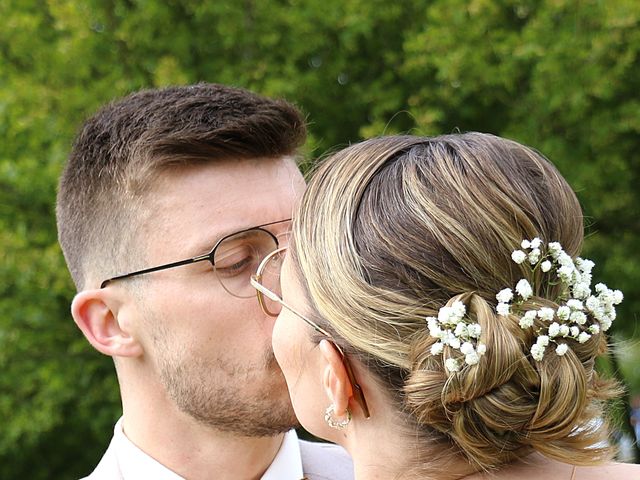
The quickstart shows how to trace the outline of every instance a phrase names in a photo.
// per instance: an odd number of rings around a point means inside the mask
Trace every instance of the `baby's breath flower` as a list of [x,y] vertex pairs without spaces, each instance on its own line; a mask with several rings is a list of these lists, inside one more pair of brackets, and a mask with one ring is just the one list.
[[545,347],[540,345],[541,344],[535,343],[537,344],[532,345],[531,350],[530,349],[533,358],[537,361],[541,361],[543,359],[544,355]]
[[501,303],[509,303],[513,298],[513,293],[511,289],[507,288],[506,288],[497,293],[496,295],[496,299]]
[[561,244],[558,242],[550,242],[548,245],[548,249],[551,255],[554,259],[556,259],[559,253],[563,251]]
[[440,334],[441,330],[440,331],[440,326],[438,323],[438,319],[434,317],[427,317],[427,325],[429,328],[429,333],[430,333],[432,337],[436,337]]
[[453,358],[449,358],[445,360],[445,367],[448,371],[452,373],[454,372],[458,372],[460,369],[459,365],[456,359]]
[[556,313],[557,317],[561,320],[565,321],[568,320],[571,314],[571,310],[568,306],[564,305],[559,307]]
[[531,264],[534,265],[539,261],[541,253],[539,249],[535,247],[528,255],[528,259]]
[[447,333],[446,338],[446,344],[454,348],[459,349],[460,343],[458,338],[457,338],[452,330],[447,330],[446,333]]
[[583,273],[590,273],[595,265],[593,261],[579,257],[577,257],[575,263],[576,265],[579,270]]
[[546,307],[542,307],[542,308],[538,310],[538,317],[545,321],[549,321],[553,320],[555,312],[552,308]]
[[613,303],[616,305],[620,304],[623,300],[624,297],[622,292],[619,290],[614,290],[613,293]]
[[573,277],[574,269],[568,266],[563,266],[558,269],[558,275],[563,282],[565,283],[569,283],[572,281]]
[[585,300],[586,308],[590,311],[594,311],[600,307],[600,301],[594,296],[590,296]]
[[478,363],[480,358],[480,357],[474,350],[470,353],[465,355],[465,362],[469,365],[474,365]]
[[459,322],[456,327],[454,331],[454,335],[458,337],[464,336],[468,336],[468,332],[466,324],[463,322]]
[[571,326],[570,329],[570,334],[572,337],[576,337],[579,335],[580,331],[579,327],[575,326]]
[[594,288],[595,288],[596,292],[601,293],[608,290],[608,287],[603,283],[599,283],[597,284],[596,284]]
[[436,342],[431,346],[431,350],[430,350],[432,355],[438,355],[442,353],[444,348],[444,344],[440,342]]
[[575,266],[573,261],[571,257],[563,251],[558,254],[557,261],[561,266],[561,267],[565,267],[569,268],[573,271],[576,271]]
[[522,329],[524,329],[532,327],[534,324],[534,319],[532,319],[527,317],[523,317],[519,319],[519,324]]
[[573,296],[577,298],[578,299],[584,299],[588,297],[591,293],[591,291],[589,288],[588,284],[586,283],[581,282],[574,285],[572,289]]
[[528,281],[525,279],[521,279],[517,284],[515,288],[516,292],[525,300],[529,299],[532,296],[533,292],[532,288]]
[[540,238],[536,237],[530,241],[530,248],[534,249],[538,249],[541,245],[542,243]]
[[587,321],[587,317],[584,312],[578,311],[573,311],[570,317],[570,321],[575,323],[579,325],[584,325]]
[[592,334],[597,334],[600,332],[600,328],[599,325],[594,323],[588,327],[588,331]]
[[513,251],[511,256],[513,261],[518,264],[520,264],[524,262],[527,257],[526,253],[521,250],[517,250]]
[[540,267],[542,271],[542,272],[546,273],[550,271],[552,267],[552,263],[550,261],[546,260],[541,263]]
[[475,350],[473,346],[470,342],[465,342],[461,345],[460,349],[461,353],[467,355],[473,352],[475,352]]
[[500,315],[505,316],[510,314],[510,305],[507,303],[499,303],[496,308],[497,313]]
[[482,343],[479,343],[476,350],[479,355],[484,355],[486,352],[486,345]]
[[466,308],[463,302],[459,301],[454,301],[451,307],[452,311],[452,312],[456,319],[459,320],[463,318],[466,313]]
[[560,345],[559,343],[555,350],[557,355],[562,356],[566,353],[568,349],[568,345],[564,343],[561,343]]
[[468,335],[472,338],[479,338],[481,333],[481,327],[479,324],[475,323],[474,324],[470,324],[467,328],[468,332]]
[[560,326],[557,322],[553,322],[548,328],[548,336],[552,338],[558,336],[560,332]]
[[599,297],[600,301],[607,306],[612,305],[614,300],[612,291],[607,289],[607,290],[601,292],[598,297]]
[[570,333],[570,329],[568,325],[563,324],[563,325],[560,326],[560,335],[563,337],[567,337]]
[[574,299],[569,299],[566,303],[567,306],[572,310],[583,310],[584,308],[583,304],[580,300]]
[[603,308],[601,304],[600,306],[592,311],[593,315],[596,319],[596,320],[601,321],[607,316],[604,308]]
[[448,325],[452,317],[452,312],[453,314],[451,307],[446,306],[441,308],[440,309],[438,315],[438,320],[441,324]]
[[537,339],[536,343],[544,347],[546,347],[549,343],[549,337],[545,335],[541,335],[537,337]]
[[586,332],[581,332],[578,337],[578,339],[577,339],[579,343],[584,343],[591,338],[591,335]]

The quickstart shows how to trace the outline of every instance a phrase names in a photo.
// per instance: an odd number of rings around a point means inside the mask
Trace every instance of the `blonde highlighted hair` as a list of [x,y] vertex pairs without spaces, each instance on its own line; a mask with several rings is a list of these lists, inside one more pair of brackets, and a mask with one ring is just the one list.
[[[490,470],[533,450],[563,462],[587,465],[610,459],[602,402],[618,394],[617,384],[600,378],[594,369],[594,359],[607,349],[603,334],[584,344],[573,342],[566,356],[546,355],[541,363],[530,358],[529,349],[534,342],[535,329],[521,329],[516,315],[502,317],[495,314],[496,293],[526,277],[534,287],[542,285],[537,272],[511,261],[510,254],[523,240],[538,237],[546,242],[559,241],[570,256],[578,255],[583,241],[583,220],[580,205],[570,186],[549,161],[537,152],[515,142],[486,134],[471,133],[430,138],[399,136],[377,138],[356,144],[328,158],[314,173],[294,221],[291,255],[316,317],[332,332],[345,350],[373,372],[424,441],[443,446],[442,463],[452,451],[463,455],[478,468]],[[431,356],[429,347],[437,340],[429,336],[424,317],[437,315],[438,308],[462,300],[472,320],[480,324],[487,351],[478,364],[449,377],[444,369],[442,356]],[[546,283],[522,308],[552,306],[560,292]],[[427,462],[437,472],[437,459]]]

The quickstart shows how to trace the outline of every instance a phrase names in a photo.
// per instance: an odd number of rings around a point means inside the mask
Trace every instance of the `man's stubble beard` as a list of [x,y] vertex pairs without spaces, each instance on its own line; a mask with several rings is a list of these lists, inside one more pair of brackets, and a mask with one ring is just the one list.
[[[271,350],[267,352],[258,365],[231,363],[220,358],[209,360],[179,353],[165,343],[167,338],[163,335],[153,338],[156,349],[158,370],[161,381],[170,397],[175,403],[179,410],[206,426],[222,432],[251,437],[264,437],[273,436],[299,426],[289,399],[283,375]],[[261,384],[259,390],[253,387]]]

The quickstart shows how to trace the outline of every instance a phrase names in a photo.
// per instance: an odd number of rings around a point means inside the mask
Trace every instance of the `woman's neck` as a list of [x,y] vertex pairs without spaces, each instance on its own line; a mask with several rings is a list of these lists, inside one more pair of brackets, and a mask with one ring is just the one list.
[[368,420],[354,421],[337,442],[347,450],[353,459],[355,480],[421,479],[458,480],[473,474],[477,471],[453,450],[434,442],[430,444],[422,438],[418,439],[415,433],[415,425],[408,426],[401,414],[393,414],[393,409],[389,408],[384,410],[379,410]]

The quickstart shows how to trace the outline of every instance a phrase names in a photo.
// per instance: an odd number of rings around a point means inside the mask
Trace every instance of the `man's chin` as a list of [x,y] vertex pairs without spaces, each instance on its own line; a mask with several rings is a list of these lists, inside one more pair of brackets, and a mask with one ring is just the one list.
[[[261,390],[252,392],[250,400],[243,400],[245,416],[236,411],[236,417],[239,421],[234,424],[238,429],[237,433],[252,437],[270,437],[278,435],[300,426],[293,408],[284,376],[279,368],[274,371],[270,372],[269,381]],[[241,421],[238,417],[245,417]]]
[[295,414],[286,383],[282,374],[280,373],[281,380],[276,383],[268,394],[264,398],[265,401],[270,401],[273,415],[272,417],[274,432],[270,435],[274,435],[291,430],[291,429],[300,427],[300,424]]
[[[272,437],[286,432],[292,429],[300,427],[300,425],[287,394],[281,401],[275,402],[269,405],[269,413],[259,417],[255,415],[251,424],[244,430],[250,437]],[[275,399],[271,397],[272,402]]]

